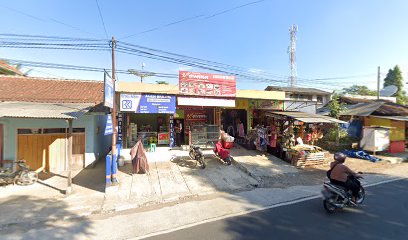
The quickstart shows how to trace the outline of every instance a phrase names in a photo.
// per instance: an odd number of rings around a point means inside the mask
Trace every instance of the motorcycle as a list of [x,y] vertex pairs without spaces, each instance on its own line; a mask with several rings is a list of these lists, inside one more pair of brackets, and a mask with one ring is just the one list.
[[10,184],[25,185],[31,185],[38,181],[38,173],[34,171],[29,169],[29,168],[30,167],[25,164],[25,160],[20,160],[12,162],[17,164],[19,168],[18,169],[14,171],[10,168],[2,169],[0,169],[0,185]]
[[200,168],[203,169],[206,167],[206,164],[204,160],[204,156],[202,151],[200,147],[196,145],[192,144],[190,146],[189,155],[191,159],[196,160],[199,164]]
[[231,155],[230,156],[230,151],[227,149],[223,148],[221,140],[220,140],[215,143],[215,146],[213,150],[214,154],[224,163],[228,165],[231,165],[233,159]]
[[[323,205],[325,210],[329,213],[334,213],[337,209],[342,209],[349,206],[356,206],[360,205],[364,202],[365,198],[365,192],[364,188],[360,184],[360,188],[355,202],[352,201],[352,195],[351,191],[346,189],[342,187],[326,181],[323,185],[322,195],[323,197]],[[363,177],[353,177],[353,180],[359,183],[358,179]]]

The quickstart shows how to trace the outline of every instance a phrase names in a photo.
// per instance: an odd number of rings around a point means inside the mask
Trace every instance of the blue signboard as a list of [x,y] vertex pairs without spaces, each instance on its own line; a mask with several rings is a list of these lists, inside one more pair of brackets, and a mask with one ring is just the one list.
[[106,124],[104,135],[108,135],[113,134],[113,127],[111,115],[108,115],[107,119]]
[[118,136],[117,143],[120,143],[118,144],[122,143],[123,136],[122,129],[123,116],[122,113],[118,113]]
[[104,106],[111,108],[113,108],[113,104],[114,100],[113,101],[114,95],[114,82],[110,77],[106,77],[106,73],[105,72],[104,85]]
[[145,94],[141,95],[137,94],[121,94],[121,98],[120,111],[126,111],[140,113],[153,113],[174,114],[176,111],[176,97],[169,95]]

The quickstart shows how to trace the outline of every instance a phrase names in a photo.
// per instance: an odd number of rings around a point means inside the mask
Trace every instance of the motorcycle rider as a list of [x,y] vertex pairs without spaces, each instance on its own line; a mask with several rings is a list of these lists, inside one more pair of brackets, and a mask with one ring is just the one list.
[[331,183],[345,188],[352,191],[352,201],[355,202],[360,188],[359,184],[356,184],[351,177],[352,176],[356,178],[360,178],[360,175],[356,173],[346,166],[345,167],[344,163],[346,159],[346,155],[340,152],[334,154],[334,161],[330,165],[330,173],[328,177],[329,177]]

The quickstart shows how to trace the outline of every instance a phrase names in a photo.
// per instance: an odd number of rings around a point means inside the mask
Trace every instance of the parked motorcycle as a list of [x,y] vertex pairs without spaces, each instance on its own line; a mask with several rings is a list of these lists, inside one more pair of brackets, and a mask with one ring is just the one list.
[[34,171],[29,169],[29,166],[26,165],[26,161],[24,160],[13,161],[18,164],[18,169],[14,171],[10,168],[0,169],[0,185],[8,184],[29,185],[33,184],[38,181],[38,173]]
[[[363,203],[365,199],[365,192],[364,188],[360,185],[360,189],[357,197],[355,202],[352,201],[352,195],[351,191],[344,188],[340,186],[333,184],[329,182],[325,182],[323,185],[322,196],[323,194],[323,205],[325,209],[328,213],[334,213],[337,209],[342,209],[349,206],[357,206]],[[354,181],[358,181],[358,178],[354,178]],[[361,178],[363,177],[358,177]]]
[[215,146],[213,150],[214,154],[224,163],[228,165],[231,165],[233,159],[231,155],[230,156],[230,151],[227,149],[223,148],[221,140],[220,140],[215,143]]
[[204,156],[202,151],[200,147],[196,145],[192,144],[190,146],[189,154],[190,158],[197,161],[201,169],[204,169],[206,166],[204,159]]

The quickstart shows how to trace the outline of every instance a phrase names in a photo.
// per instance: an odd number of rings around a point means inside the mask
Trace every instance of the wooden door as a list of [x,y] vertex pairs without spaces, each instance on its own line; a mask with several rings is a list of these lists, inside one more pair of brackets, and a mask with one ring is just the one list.
[[84,167],[85,155],[85,133],[74,133],[73,136],[73,142],[72,159],[73,163],[72,164],[73,169],[81,169]]

